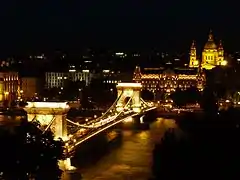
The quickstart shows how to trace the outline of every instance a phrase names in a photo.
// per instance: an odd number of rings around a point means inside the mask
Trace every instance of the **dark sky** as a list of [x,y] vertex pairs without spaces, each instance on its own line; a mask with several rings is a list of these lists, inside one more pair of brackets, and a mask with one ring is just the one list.
[[1,20],[0,39],[0,53],[9,52],[14,52],[30,50],[61,49],[77,49],[83,46],[107,47],[144,48],[159,47],[160,49],[185,51],[191,43],[191,39],[195,39],[201,47],[206,40],[210,27],[218,39],[222,38],[226,48],[230,50],[237,49],[239,44],[240,36],[238,4],[227,4],[222,1],[205,1],[155,0],[111,0],[75,0],[44,0],[39,3],[35,1],[19,1],[8,0],[0,3],[0,16]]

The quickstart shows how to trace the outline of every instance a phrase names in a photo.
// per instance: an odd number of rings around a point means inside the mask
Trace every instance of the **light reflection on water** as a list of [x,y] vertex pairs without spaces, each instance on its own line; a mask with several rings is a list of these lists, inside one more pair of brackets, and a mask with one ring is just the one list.
[[[146,180],[151,177],[152,152],[155,143],[159,142],[167,129],[176,127],[174,120],[167,120],[162,118],[158,118],[153,124],[152,122],[150,129],[142,131],[126,130],[123,131],[122,144],[117,148],[112,150],[106,155],[101,158],[98,162],[93,164],[89,167],[78,168],[77,172],[82,174],[84,180],[142,180]],[[76,177],[70,177],[70,174],[66,174],[63,179],[68,180],[78,180],[80,176]]]

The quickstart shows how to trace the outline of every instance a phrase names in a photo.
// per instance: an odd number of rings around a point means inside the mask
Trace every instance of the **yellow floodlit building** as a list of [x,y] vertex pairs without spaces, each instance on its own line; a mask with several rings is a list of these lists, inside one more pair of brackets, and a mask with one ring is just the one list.
[[144,68],[142,71],[138,65],[135,69],[133,76],[133,81],[142,84],[142,88],[151,91],[155,93],[159,92],[160,93],[164,93],[162,92],[169,94],[173,92],[178,88],[182,90],[186,90],[187,88],[194,87],[198,88],[200,92],[201,91],[203,90],[205,83],[205,74],[204,74],[193,68],[175,68],[171,69],[159,68]]
[[[227,61],[224,60],[224,50],[221,40],[218,45],[215,44],[214,39],[212,32],[211,30],[208,37],[208,41],[206,43],[202,52],[202,56],[201,61],[197,58],[196,45],[196,44],[193,40],[190,51],[190,56],[189,67],[192,68],[198,68],[199,66],[205,69],[209,70],[215,67],[220,65],[225,66],[227,65]],[[199,64],[200,63],[202,64]]]
[[20,86],[18,74],[17,72],[0,72],[0,102],[4,101],[5,100],[10,100],[8,101],[16,100],[18,98],[20,91]]

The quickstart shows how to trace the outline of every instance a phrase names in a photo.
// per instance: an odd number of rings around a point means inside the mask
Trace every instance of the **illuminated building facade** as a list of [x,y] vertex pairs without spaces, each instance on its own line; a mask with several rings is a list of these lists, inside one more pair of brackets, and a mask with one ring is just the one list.
[[202,91],[205,83],[205,75],[201,73],[197,72],[199,71],[195,69],[184,69],[176,68],[172,70],[173,69],[155,68],[145,68],[142,73],[139,66],[138,65],[135,69],[133,77],[133,81],[136,82],[141,83],[144,90],[145,89],[151,91],[155,93],[160,92],[164,92],[170,94],[170,93],[175,91],[175,89],[179,87],[180,89],[185,90],[190,87],[196,87],[201,91]]
[[82,72],[77,72],[74,70],[69,70],[69,72],[46,72],[45,75],[45,80],[46,86],[47,88],[51,88],[55,87],[59,88],[64,86],[64,80],[70,79],[72,81],[85,81],[87,86],[91,81],[92,77],[92,73],[88,70],[82,70]]
[[107,69],[109,70],[104,70],[101,72],[95,74],[94,77],[94,78],[98,79],[102,79],[103,81],[103,83],[110,84],[116,84],[122,82],[131,82],[132,78],[132,73],[116,71],[112,70]]
[[193,40],[190,51],[190,56],[189,67],[192,68],[198,68],[200,64],[202,68],[209,70],[215,67],[216,66],[223,65],[223,66],[227,65],[227,61],[224,60],[224,50],[222,44],[222,42],[220,41],[218,46],[215,44],[213,35],[211,31],[210,31],[207,43],[206,43],[202,52],[202,60],[198,59],[197,56],[196,44]]
[[0,72],[0,101],[9,100],[9,101],[17,99],[20,95],[20,83],[19,79],[18,74],[17,72]]

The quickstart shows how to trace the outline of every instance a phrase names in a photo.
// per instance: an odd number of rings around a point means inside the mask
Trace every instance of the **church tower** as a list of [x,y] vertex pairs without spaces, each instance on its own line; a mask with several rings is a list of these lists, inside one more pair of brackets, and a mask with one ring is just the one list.
[[192,68],[197,68],[199,64],[199,63],[197,59],[196,48],[195,41],[193,41],[191,47],[190,52],[190,56],[189,67]]
[[202,52],[202,56],[201,58],[197,57],[196,52],[196,46],[194,41],[193,41],[190,52],[190,56],[189,67],[192,68],[198,68],[199,70],[203,69],[210,70],[215,67],[220,65],[223,66],[227,66],[228,62],[225,60],[224,59],[224,49],[222,43],[222,41],[220,41],[218,46],[215,44],[213,34],[211,30],[210,30],[208,38],[208,40],[206,43]]
[[141,83],[141,71],[139,66],[136,66],[134,72],[133,77],[133,81],[137,83]]
[[224,51],[222,43],[222,42],[220,39],[218,50],[218,60],[217,64],[219,65],[223,65],[224,59]]

